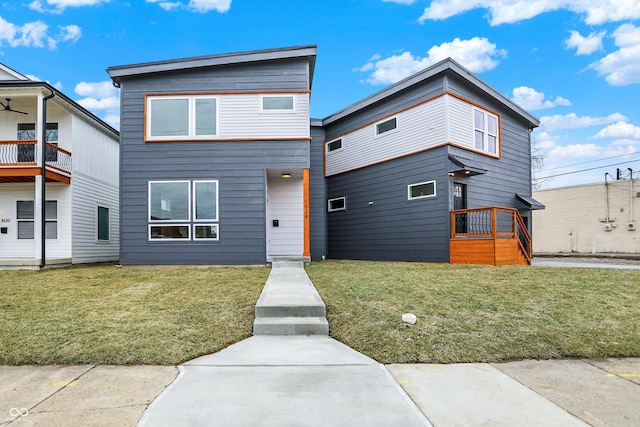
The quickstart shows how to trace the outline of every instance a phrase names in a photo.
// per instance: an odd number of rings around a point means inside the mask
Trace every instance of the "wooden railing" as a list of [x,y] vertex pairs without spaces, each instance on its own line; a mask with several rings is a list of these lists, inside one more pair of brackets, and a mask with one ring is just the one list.
[[[37,142],[32,140],[26,141],[15,141],[0,141],[0,166],[32,166],[37,164],[38,154],[36,148]],[[70,152],[50,143],[46,143],[45,154],[45,162],[47,167],[70,175],[72,168],[72,156]]]
[[524,257],[527,263],[531,264],[531,236],[520,214],[517,209],[498,207],[484,207],[486,208],[467,209],[451,211],[451,239],[513,239],[517,240],[519,249]]

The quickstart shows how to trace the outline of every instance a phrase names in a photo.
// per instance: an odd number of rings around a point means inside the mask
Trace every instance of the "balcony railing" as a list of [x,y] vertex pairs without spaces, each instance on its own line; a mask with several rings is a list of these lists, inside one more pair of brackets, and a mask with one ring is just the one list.
[[[38,160],[38,154],[36,148],[37,144],[36,141],[28,140],[30,141],[0,141],[0,166],[6,167],[11,166],[19,167],[32,166],[36,165]],[[72,158],[71,153],[51,143],[46,143],[45,154],[45,161],[47,168],[59,172],[66,174],[70,174],[72,169]]]
[[517,239],[519,247],[527,261],[531,263],[531,237],[525,224],[520,214],[517,209],[498,207],[487,207],[483,208],[458,210],[451,211],[451,239]]

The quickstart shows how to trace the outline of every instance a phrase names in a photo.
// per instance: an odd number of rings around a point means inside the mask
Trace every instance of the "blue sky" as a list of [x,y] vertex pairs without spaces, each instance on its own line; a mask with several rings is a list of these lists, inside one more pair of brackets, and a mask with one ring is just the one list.
[[540,118],[542,126],[532,134],[546,159],[540,176],[547,177],[545,188],[604,181],[605,172],[615,175],[616,169],[633,168],[635,178],[640,176],[640,0],[184,0],[0,0],[0,62],[24,74],[50,83],[106,121],[118,127],[119,92],[112,86],[105,69],[109,66],[247,50],[313,44],[319,47],[312,93],[311,115],[320,119],[450,55],[477,76]]

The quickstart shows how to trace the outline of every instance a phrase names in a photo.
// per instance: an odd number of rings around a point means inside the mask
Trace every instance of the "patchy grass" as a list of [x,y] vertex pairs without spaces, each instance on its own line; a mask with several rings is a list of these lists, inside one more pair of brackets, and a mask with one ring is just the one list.
[[[347,261],[327,261],[310,264],[307,272],[327,305],[331,336],[382,363],[430,363],[485,362],[530,358],[541,359],[568,357],[589,357],[640,356],[640,280],[638,270],[590,269],[531,267],[499,267],[437,264]],[[417,325],[407,326],[401,322],[401,314],[411,312],[418,316]]]
[[0,364],[10,365],[29,364],[175,364],[219,350],[251,335],[254,307],[269,272],[268,268],[240,267],[201,268],[133,267],[120,268],[110,265],[35,271],[0,271]]
[[[383,363],[418,363],[485,362],[529,358],[640,356],[640,280],[638,270],[467,266],[440,264],[348,261],[313,262],[306,270],[327,305],[331,336]],[[239,267],[200,268],[188,267],[124,267],[103,265],[38,271],[0,271],[0,364],[176,364],[219,350],[251,335],[254,307],[268,275],[269,268]],[[418,315],[417,325],[405,326],[399,318],[408,311]]]

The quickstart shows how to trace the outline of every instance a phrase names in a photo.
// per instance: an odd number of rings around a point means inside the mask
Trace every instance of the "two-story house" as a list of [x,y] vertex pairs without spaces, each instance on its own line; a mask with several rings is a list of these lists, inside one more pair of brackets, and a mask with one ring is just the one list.
[[531,197],[530,132],[539,121],[449,58],[323,119],[309,118],[309,106],[316,56],[315,45],[224,54],[111,67],[106,71],[121,90],[121,264],[262,264],[283,255],[305,259],[336,258],[454,262],[526,263],[530,261],[529,221],[531,208],[539,207]]
[[46,265],[112,261],[117,260],[119,255],[118,206],[119,135],[117,131],[46,82],[34,81],[0,63],[0,266],[28,266],[41,267]]

